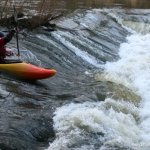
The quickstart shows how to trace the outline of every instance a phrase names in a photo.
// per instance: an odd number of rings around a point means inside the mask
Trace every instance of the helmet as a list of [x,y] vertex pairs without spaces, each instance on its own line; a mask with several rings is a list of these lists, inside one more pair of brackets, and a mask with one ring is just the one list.
[[3,37],[4,37],[4,33],[2,32],[0,32],[0,38]]

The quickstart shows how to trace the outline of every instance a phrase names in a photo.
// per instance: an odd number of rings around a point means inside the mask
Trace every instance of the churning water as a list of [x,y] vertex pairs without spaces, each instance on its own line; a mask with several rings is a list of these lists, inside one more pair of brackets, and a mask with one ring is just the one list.
[[[64,149],[79,150],[94,150],[99,149],[103,150],[110,149],[135,149],[148,150],[150,146],[149,142],[150,138],[150,131],[149,127],[150,121],[150,92],[150,44],[149,40],[150,38],[149,15],[150,11],[148,10],[112,10],[102,9],[104,10],[92,10],[84,12],[84,17],[79,19],[79,14],[70,18],[65,19],[65,21],[60,23],[61,26],[73,30],[79,30],[79,35],[73,37],[71,33],[63,32],[57,32],[53,34],[53,36],[71,50],[84,61],[100,69],[100,73],[96,72],[94,74],[90,72],[95,80],[101,82],[112,82],[113,84],[122,85],[129,89],[135,95],[140,96],[136,100],[132,97],[128,99],[129,93],[125,93],[125,97],[113,98],[113,96],[107,96],[102,102],[100,98],[97,102],[92,102],[87,99],[87,101],[78,103],[71,102],[57,109],[54,114],[54,128],[56,132],[56,139],[50,145],[49,150],[60,150]],[[116,24],[122,26],[121,33],[125,28],[129,33],[125,41],[120,45],[118,53],[119,58],[113,62],[109,62],[109,58],[105,60],[108,61],[104,64],[97,58],[100,56],[105,56],[114,51],[102,51],[104,50],[103,46],[108,48],[111,43],[117,42],[118,32],[114,33],[115,38],[114,42],[112,36],[107,37],[105,42],[101,42],[101,38],[96,40],[91,33],[80,31],[83,29],[87,31],[94,32],[97,36],[104,35],[102,38],[108,35],[103,33],[106,28],[108,21],[107,17],[111,17],[118,23]],[[85,51],[77,46],[73,45],[71,41],[80,44],[85,47]],[[112,27],[107,33],[116,30]],[[107,44],[107,39],[111,40],[109,44]],[[106,25],[101,26],[103,21]],[[86,51],[90,48],[90,52]],[[97,45],[101,43],[101,46]],[[93,43],[94,39],[96,42]]]
[[[150,150],[150,131],[149,127],[150,119],[150,104],[149,100],[150,96],[149,92],[150,82],[150,41],[150,10],[134,9],[123,9],[116,8],[112,9],[101,9],[77,10],[70,14],[60,19],[53,21],[56,25],[56,31],[51,32],[45,31],[40,27],[32,31],[20,36],[20,46],[32,52],[39,60],[42,66],[55,68],[57,71],[57,75],[50,79],[34,83],[28,83],[10,78],[1,74],[0,91],[0,147],[7,149],[32,150],[42,149],[51,150],[106,150],[111,149]],[[9,47],[15,47],[14,40]]]

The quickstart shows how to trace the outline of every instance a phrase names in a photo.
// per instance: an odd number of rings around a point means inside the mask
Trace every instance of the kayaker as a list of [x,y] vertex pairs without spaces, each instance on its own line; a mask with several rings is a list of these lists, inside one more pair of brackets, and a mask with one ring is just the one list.
[[6,56],[11,56],[15,54],[11,51],[11,50],[6,48],[5,45],[9,42],[10,42],[16,31],[15,30],[11,30],[8,34],[4,35],[1,31],[0,34],[0,62],[4,62],[4,60]]

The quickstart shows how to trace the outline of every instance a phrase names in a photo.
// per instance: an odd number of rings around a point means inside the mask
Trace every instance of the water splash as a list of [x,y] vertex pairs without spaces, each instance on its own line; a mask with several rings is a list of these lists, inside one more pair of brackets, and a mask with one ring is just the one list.
[[[54,120],[54,127],[56,131],[56,138],[54,142],[50,144],[49,150],[72,149],[81,150],[88,149],[93,150],[97,148],[102,149],[111,149],[115,148],[122,149],[137,149],[148,150],[150,146],[149,144],[150,136],[150,131],[149,127],[150,119],[150,113],[149,109],[150,105],[149,101],[150,95],[149,93],[150,89],[150,79],[149,81],[150,73],[150,66],[149,68],[150,60],[150,43],[149,45],[150,34],[143,35],[134,31],[130,27],[123,23],[123,18],[116,18],[116,15],[112,14],[111,13],[111,17],[115,18],[121,26],[131,31],[132,35],[127,37],[127,41],[120,45],[119,54],[120,60],[113,62],[108,62],[106,63],[103,75],[107,81],[111,81],[115,83],[123,85],[127,87],[141,97],[140,106],[138,109],[133,103],[120,100],[118,102],[114,99],[110,98],[106,98],[104,102],[86,102],[82,104],[69,104],[57,109],[55,113]],[[110,15],[107,9],[106,12]]]
[[[124,114],[124,107],[130,111],[130,107],[133,108],[132,111],[137,114],[138,114],[137,108],[133,105],[129,103],[125,102],[118,102],[112,99],[106,99],[106,102],[100,102],[92,103],[88,102],[81,104],[70,104],[62,107],[58,109],[55,113],[54,121],[55,123],[54,127],[57,133],[56,137],[57,137],[55,141],[51,144],[48,150],[56,150],[73,148],[80,150],[85,149],[83,150],[89,149],[93,150],[96,148],[96,144],[100,147],[106,148],[109,144],[113,146],[114,143],[119,143],[119,145],[124,145],[124,147],[128,147],[132,144],[137,144],[140,139],[140,130],[138,127],[134,118],[131,114]],[[113,107],[117,107],[120,111],[115,111]],[[114,103],[111,108],[108,107],[110,103]]]
[[150,132],[149,128],[147,128],[148,123],[149,125],[150,120],[149,115],[150,117],[149,104],[150,106],[149,100],[150,82],[149,78],[150,74],[150,66],[149,68],[150,60],[150,46],[149,42],[150,34],[144,35],[136,34],[129,37],[128,38],[128,42],[121,45],[121,46],[119,54],[121,58],[119,61],[112,63],[107,63],[106,65],[106,69],[107,77],[110,78],[116,82],[123,84],[135,90],[142,98],[140,109],[141,120],[140,127],[143,132],[142,135],[143,141],[148,142],[150,138]]

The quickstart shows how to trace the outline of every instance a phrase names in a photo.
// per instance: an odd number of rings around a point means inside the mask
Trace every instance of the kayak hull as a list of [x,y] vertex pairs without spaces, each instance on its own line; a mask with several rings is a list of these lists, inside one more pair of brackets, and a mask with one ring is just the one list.
[[12,63],[8,63],[0,64],[0,71],[2,71],[13,75],[22,79],[29,80],[39,80],[48,78],[54,76],[56,74],[56,70],[52,69],[48,69],[36,66],[29,63],[21,62],[16,62]]

